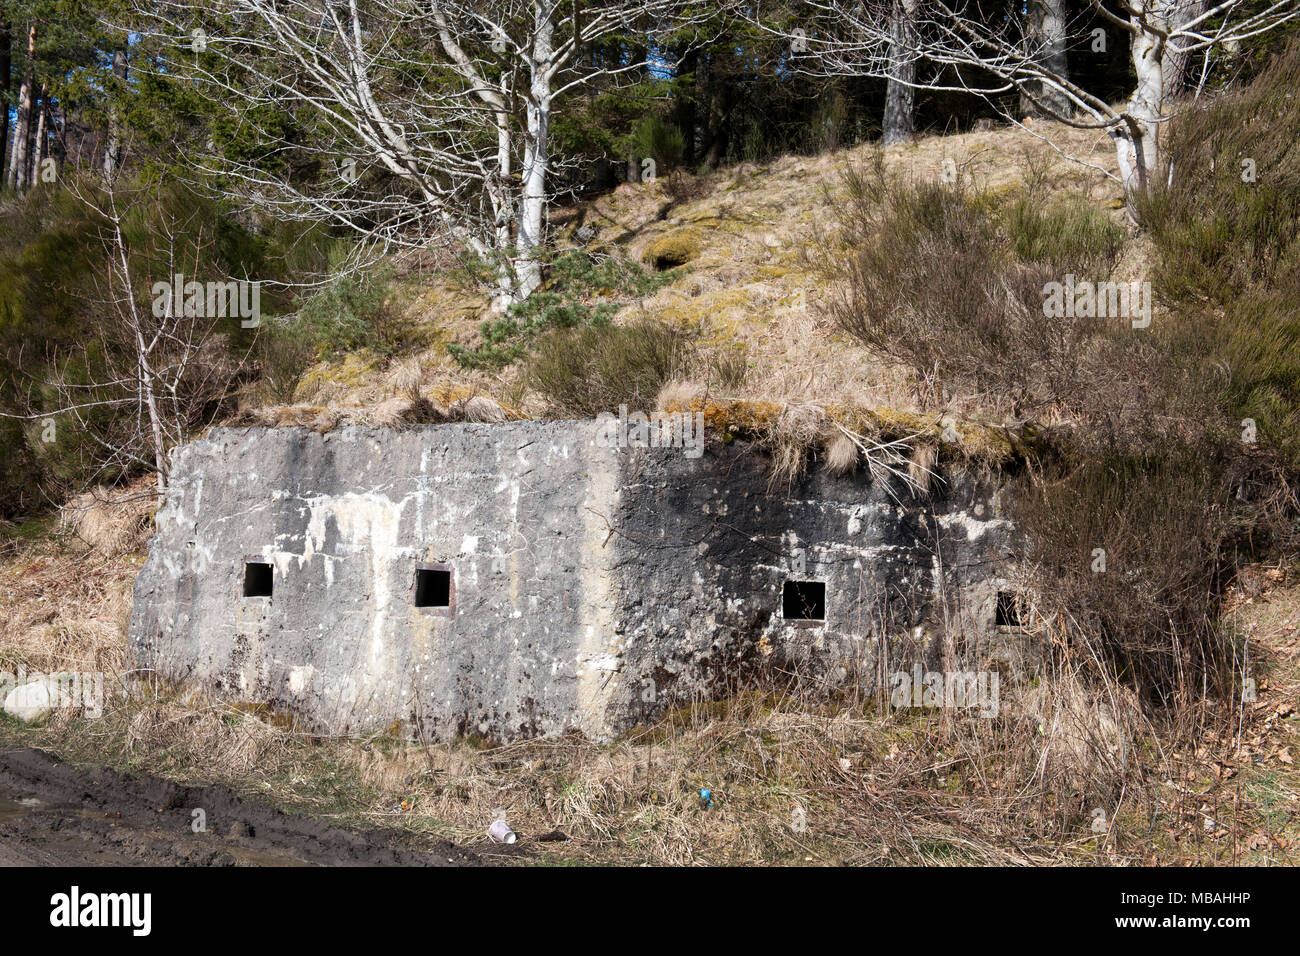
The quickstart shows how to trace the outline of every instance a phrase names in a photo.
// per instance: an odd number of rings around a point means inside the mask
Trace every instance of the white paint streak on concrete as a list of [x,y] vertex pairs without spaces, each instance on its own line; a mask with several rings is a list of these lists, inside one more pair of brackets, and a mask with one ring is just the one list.
[[[416,502],[416,513],[415,518],[416,534],[418,539],[424,539],[424,526],[427,478],[422,478],[416,482],[418,491]],[[427,477],[429,464],[430,449],[426,446],[422,448],[419,467],[419,474]]]
[[965,533],[968,541],[973,541],[985,534],[991,529],[995,528],[1011,530],[1012,523],[1004,519],[982,520],[976,518],[965,512],[959,512],[950,514],[938,516],[939,525],[946,530],[954,528],[961,528]]
[[311,665],[300,665],[289,670],[288,681],[289,690],[295,694],[302,694],[310,685],[316,669]]
[[324,545],[328,519],[333,519],[341,537],[370,557],[374,603],[368,661],[373,667],[378,665],[383,655],[385,622],[389,612],[392,598],[388,569],[397,560],[407,557],[410,549],[397,547],[402,512],[415,493],[395,502],[386,496],[368,492],[363,494],[350,493],[337,496],[326,496],[307,500],[310,515],[300,567]]
[[612,573],[608,563],[608,553],[603,547],[607,540],[608,530],[605,520],[586,507],[598,502],[596,510],[617,509],[618,460],[616,453],[602,454],[602,449],[594,452],[589,468],[589,482],[581,511],[583,539],[579,568],[580,592],[579,618],[585,623],[584,636],[574,664],[578,679],[575,721],[579,728],[596,740],[608,739],[610,732],[605,715],[613,688],[606,672],[587,664],[609,659],[609,639],[615,632],[614,605],[611,592]]

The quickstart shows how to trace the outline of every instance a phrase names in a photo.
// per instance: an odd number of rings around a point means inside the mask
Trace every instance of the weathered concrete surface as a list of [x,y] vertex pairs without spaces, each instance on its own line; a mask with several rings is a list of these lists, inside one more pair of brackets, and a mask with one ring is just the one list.
[[[648,720],[664,704],[717,697],[731,683],[762,677],[831,687],[850,682],[872,689],[887,680],[887,673],[917,663],[938,664],[946,634],[963,660],[989,660],[998,592],[1007,571],[1013,539],[1012,524],[1003,516],[996,484],[949,474],[930,497],[919,500],[900,484],[888,487],[864,477],[835,478],[817,469],[787,493],[769,494],[767,465],[754,447],[713,443],[697,462],[660,450],[625,450],[624,483],[615,521],[620,541],[616,563],[620,681],[641,688],[641,717]],[[788,579],[826,582],[825,623],[784,621],[781,614],[783,585]],[[637,712],[637,696],[625,687],[619,704]]]
[[[594,677],[589,658],[601,656],[591,588],[603,586],[602,532],[583,509],[592,502],[593,473],[610,476],[617,465],[615,450],[595,447],[583,429],[564,423],[519,426],[455,425],[402,431],[349,428],[321,435],[299,429],[220,430],[178,451],[146,567],[136,584],[130,640],[140,660],[169,676],[195,679],[249,699],[284,701],[332,730],[350,730],[416,715],[435,733],[549,734],[577,724],[582,681]],[[411,605],[416,564],[443,562],[454,565],[455,616],[443,616]],[[258,557],[274,564],[274,593],[271,599],[241,597],[244,558]]]
[[[282,704],[330,732],[358,731],[397,719],[420,721],[432,736],[472,733],[499,738],[556,734],[572,727],[599,738],[655,716],[668,705],[725,693],[749,675],[797,673],[806,680],[874,684],[889,666],[938,654],[935,636],[944,633],[974,641],[990,635],[1000,564],[1012,538],[993,485],[952,477],[931,500],[894,503],[887,489],[863,476],[835,479],[817,473],[785,494],[768,495],[766,468],[753,446],[708,441],[702,457],[688,458],[681,449],[602,448],[596,421],[445,425],[398,430],[351,427],[322,435],[300,429],[222,429],[176,452],[169,491],[146,564],[136,583],[129,643],[138,663],[171,678],[196,680],[234,697]],[[781,589],[787,579],[825,581],[826,620],[788,623],[781,617]],[[451,565],[455,607],[437,611],[412,605],[418,564]],[[241,596],[246,557],[274,565],[272,598]]]

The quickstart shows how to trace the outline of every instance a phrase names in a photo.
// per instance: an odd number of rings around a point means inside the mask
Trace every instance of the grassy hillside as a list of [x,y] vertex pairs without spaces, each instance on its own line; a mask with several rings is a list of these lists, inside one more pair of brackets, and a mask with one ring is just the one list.
[[[822,241],[834,249],[849,171],[869,165],[879,151],[888,170],[921,180],[956,174],[1005,208],[1032,191],[1077,197],[1121,222],[1119,189],[1098,173],[1066,160],[1028,131],[1000,129],[953,136],[932,136],[881,150],[872,145],[813,157],[788,156],[762,166],[747,164],[706,176],[627,184],[589,203],[555,211],[552,219],[569,243],[600,259],[611,257],[628,269],[668,267],[659,287],[645,296],[601,295],[598,289],[576,297],[587,303],[614,302],[620,325],[649,317],[689,335],[703,353],[692,372],[697,384],[718,398],[776,403],[846,404],[916,411],[935,406],[920,400],[905,370],[891,367],[836,328],[824,313],[829,285],[823,273]],[[492,319],[486,298],[466,294],[464,282],[412,269],[396,282],[393,304],[403,323],[429,344],[390,357],[366,350],[317,364],[305,373],[292,395],[294,404],[331,409],[359,420],[386,420],[376,407],[407,395],[412,386],[444,402],[473,393],[489,396],[522,417],[543,417],[552,409],[527,381],[528,352],[500,368],[467,368],[448,352],[449,344],[471,349],[483,345],[481,324]],[[1106,137],[1053,127],[1052,138],[1105,169],[1114,164],[1113,149]],[[1115,277],[1136,277],[1143,260],[1140,242],[1127,252]],[[957,396],[956,412],[977,413],[983,409],[977,396]],[[261,395],[245,407],[265,412]]]

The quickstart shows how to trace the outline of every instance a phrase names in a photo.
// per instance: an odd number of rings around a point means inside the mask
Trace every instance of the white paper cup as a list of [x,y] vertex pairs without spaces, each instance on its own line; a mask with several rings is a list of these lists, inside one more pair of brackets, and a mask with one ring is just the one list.
[[509,844],[513,844],[517,840],[517,836],[510,828],[507,822],[503,819],[498,819],[493,822],[489,829],[489,833],[490,837],[498,842]]

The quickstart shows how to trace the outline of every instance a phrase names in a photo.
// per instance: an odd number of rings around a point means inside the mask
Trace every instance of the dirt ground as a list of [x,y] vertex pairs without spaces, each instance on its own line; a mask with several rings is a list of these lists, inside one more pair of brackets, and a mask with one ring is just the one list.
[[[320,865],[481,866],[493,859],[449,842],[388,829],[351,829],[288,813],[242,797],[223,785],[188,787],[151,776],[136,777],[105,768],[77,768],[35,748],[0,750],[0,866],[303,866]],[[204,832],[194,832],[195,810],[203,810]],[[500,854],[510,854],[513,848],[501,847]]]

